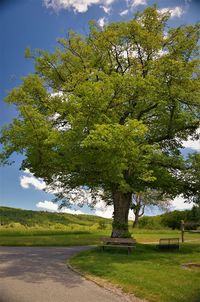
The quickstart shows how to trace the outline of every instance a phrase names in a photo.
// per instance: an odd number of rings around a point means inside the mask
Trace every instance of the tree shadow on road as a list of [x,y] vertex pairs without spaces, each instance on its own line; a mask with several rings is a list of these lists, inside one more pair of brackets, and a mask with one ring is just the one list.
[[74,287],[79,286],[83,279],[82,277],[76,274],[67,268],[66,262],[69,257],[78,252],[89,248],[87,247],[53,248],[25,247],[11,247],[7,248],[1,248],[0,253],[0,278],[14,278],[18,280],[22,280],[26,282],[36,283],[40,283],[45,282],[48,280],[59,283],[67,287]]

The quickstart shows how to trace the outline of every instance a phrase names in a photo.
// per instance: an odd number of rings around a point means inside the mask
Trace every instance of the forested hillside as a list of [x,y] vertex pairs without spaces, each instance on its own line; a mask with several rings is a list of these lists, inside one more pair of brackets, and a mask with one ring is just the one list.
[[61,228],[65,226],[69,226],[73,228],[80,226],[84,227],[91,227],[95,225],[100,228],[105,228],[106,226],[111,224],[111,220],[91,215],[76,215],[64,213],[56,213],[41,211],[24,210],[22,209],[6,207],[0,207],[0,224],[3,226],[9,226],[14,227],[22,225],[28,227],[52,227]]
[[[76,215],[64,213],[56,213],[41,211],[36,211],[19,209],[15,208],[5,207],[0,207],[0,225],[6,227],[6,226],[15,228],[19,226],[30,227],[37,227],[62,229],[65,228],[73,230],[74,229],[92,229],[90,228],[99,229],[105,229],[111,227],[111,219],[107,219],[100,217],[92,215]],[[139,226],[140,228],[149,229],[161,229],[165,228],[176,229],[180,229],[181,220],[184,220],[186,224],[185,227],[187,229],[196,229],[200,227],[200,207],[194,207],[190,210],[178,211],[178,210],[166,213],[156,216],[145,216],[140,219]],[[129,225],[132,225],[131,221]]]

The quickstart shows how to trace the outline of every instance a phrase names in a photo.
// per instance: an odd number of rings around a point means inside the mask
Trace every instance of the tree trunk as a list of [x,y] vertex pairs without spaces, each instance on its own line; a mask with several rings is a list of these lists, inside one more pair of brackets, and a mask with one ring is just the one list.
[[130,236],[128,230],[128,217],[131,200],[131,194],[129,193],[123,193],[118,191],[114,191],[112,195],[113,196],[114,210],[113,217],[112,232],[111,237],[117,238],[124,237],[128,237]]
[[133,228],[139,227],[138,226],[139,220],[140,214],[139,216],[139,211],[135,211],[137,212],[134,212],[135,218],[133,224]]
[[139,227],[138,226],[139,222],[139,218],[143,216],[144,215],[145,205],[143,201],[142,197],[139,193],[137,200],[136,198],[136,203],[134,207],[132,207],[134,215],[135,215],[135,218],[133,224],[133,228]]

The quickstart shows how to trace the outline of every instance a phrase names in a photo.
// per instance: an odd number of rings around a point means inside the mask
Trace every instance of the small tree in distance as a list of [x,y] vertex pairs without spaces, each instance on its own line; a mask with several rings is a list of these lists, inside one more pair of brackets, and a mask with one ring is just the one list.
[[16,106],[20,115],[2,130],[1,142],[3,146],[1,160],[5,165],[13,152],[22,153],[24,158],[21,169],[27,168],[37,177],[41,177],[52,190],[56,189],[58,199],[67,198],[69,191],[83,187],[90,188],[95,196],[95,192],[102,191],[109,195],[114,206],[112,237],[123,237],[128,235],[128,215],[133,193],[144,192],[146,187],[175,196],[185,190],[181,173],[186,167],[185,160],[179,151],[183,143],[190,135],[194,137],[199,126],[199,68],[198,51],[199,25],[190,25],[167,29],[166,23],[171,14],[167,13],[161,14],[156,7],[149,7],[129,21],[125,22],[112,23],[101,29],[92,21],[88,36],[84,37],[70,31],[68,38],[59,40],[60,47],[53,53],[42,51],[32,54],[28,53],[35,61],[35,73],[24,78],[21,86],[13,89],[7,97],[5,101]]
[[142,192],[136,193],[132,195],[132,200],[130,208],[133,210],[134,215],[133,228],[138,227],[139,222],[139,218],[143,216],[146,208],[151,208],[149,207],[155,206],[159,209],[166,211],[170,208],[170,199],[166,196],[155,190],[147,190],[146,192]]

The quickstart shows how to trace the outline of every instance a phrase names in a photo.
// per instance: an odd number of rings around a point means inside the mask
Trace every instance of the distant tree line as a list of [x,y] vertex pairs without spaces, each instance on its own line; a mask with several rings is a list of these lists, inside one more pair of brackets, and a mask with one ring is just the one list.
[[65,213],[55,213],[44,211],[36,211],[19,209],[15,208],[5,207],[0,207],[0,226],[8,226],[14,223],[18,223],[23,226],[28,227],[47,227],[54,226],[58,224],[65,226],[71,225],[84,226],[90,226],[98,223],[99,228],[102,229],[108,224],[111,224],[111,220],[96,216],[90,215],[76,215]]
[[[98,228],[103,230],[106,226],[111,225],[111,220],[96,216],[90,215],[75,215],[63,213],[53,213],[41,211],[35,211],[4,207],[0,207],[0,226],[8,226],[14,223],[18,223],[26,227],[35,227],[39,226],[46,227],[54,226],[58,224],[63,225],[76,225],[90,227],[91,225],[98,224]],[[185,230],[190,229],[191,230],[200,228],[200,206],[192,206],[194,207],[190,210],[179,211],[177,210],[160,215],[154,216],[146,216],[139,218],[138,228],[155,229],[164,229],[162,228],[180,229],[181,224],[181,220],[185,220]]]
[[167,228],[176,229],[180,229],[181,225],[181,220],[185,220],[185,229],[188,230],[194,230],[200,228],[200,207],[198,206],[192,206],[194,207],[190,210],[179,211],[177,210],[160,215],[156,216],[150,216],[152,217],[145,216],[139,219],[139,228],[156,229]]

